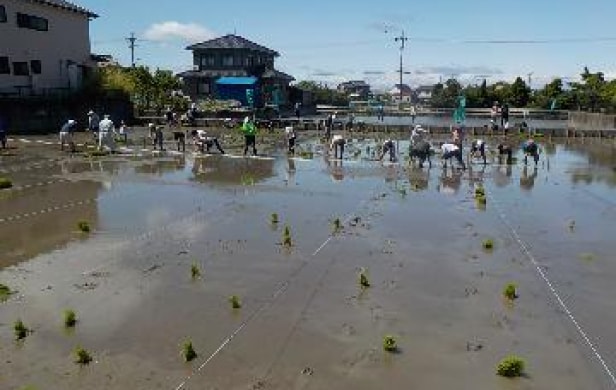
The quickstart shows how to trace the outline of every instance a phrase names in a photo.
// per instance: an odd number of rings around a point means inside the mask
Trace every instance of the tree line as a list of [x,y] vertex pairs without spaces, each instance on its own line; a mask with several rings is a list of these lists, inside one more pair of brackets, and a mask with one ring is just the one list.
[[451,79],[435,85],[430,102],[431,107],[455,107],[457,97],[462,94],[466,97],[466,107],[471,108],[489,108],[496,102],[508,104],[510,107],[585,111],[596,112],[616,112],[616,80],[607,81],[603,72],[591,72],[586,66],[581,74],[581,81],[567,83],[560,78],[556,78],[542,88],[533,91],[522,78],[518,77],[511,83],[501,81],[488,86],[485,80],[479,85],[462,86],[457,80]]

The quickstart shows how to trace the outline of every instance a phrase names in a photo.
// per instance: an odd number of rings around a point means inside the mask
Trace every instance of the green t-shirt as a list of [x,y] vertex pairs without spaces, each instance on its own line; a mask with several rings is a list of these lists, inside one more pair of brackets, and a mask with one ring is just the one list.
[[242,125],[242,130],[245,135],[255,135],[257,129],[254,123],[252,122],[247,122]]

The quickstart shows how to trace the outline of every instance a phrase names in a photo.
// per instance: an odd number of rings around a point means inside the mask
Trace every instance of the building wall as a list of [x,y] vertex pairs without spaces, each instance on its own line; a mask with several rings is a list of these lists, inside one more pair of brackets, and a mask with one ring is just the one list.
[[[17,0],[0,0],[0,5],[5,6],[7,18],[5,23],[0,22],[0,57],[7,56],[13,73],[13,62],[28,62],[29,69],[31,60],[41,60],[41,74],[32,74],[31,70],[29,76],[20,76],[0,74],[0,92],[16,92],[15,86],[31,86],[36,90],[55,88],[76,88],[81,82],[83,70],[82,66],[90,66],[90,58],[89,21],[86,15],[29,1]],[[48,19],[48,32],[17,27],[17,12],[41,17]]]

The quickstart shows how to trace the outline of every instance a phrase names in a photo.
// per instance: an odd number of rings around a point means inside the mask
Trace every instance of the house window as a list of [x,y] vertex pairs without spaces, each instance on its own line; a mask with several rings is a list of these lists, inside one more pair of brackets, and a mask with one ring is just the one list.
[[13,62],[13,74],[17,76],[28,76],[29,74],[29,70],[28,63],[26,62]]
[[17,23],[18,27],[31,29],[39,31],[48,31],[48,21],[47,19],[31,15],[21,13],[17,13]]
[[0,57],[0,74],[9,74],[11,73],[10,70],[9,58],[7,57]]
[[234,66],[234,56],[232,55],[225,55],[223,58],[223,66]]
[[30,68],[33,74],[41,74],[42,72],[42,64],[40,60],[31,60],[30,63]]
[[201,66],[204,67],[213,67],[215,64],[215,56],[213,55],[205,55],[201,57]]
[[7,18],[5,6],[1,5],[0,6],[0,23],[4,23],[7,22]]

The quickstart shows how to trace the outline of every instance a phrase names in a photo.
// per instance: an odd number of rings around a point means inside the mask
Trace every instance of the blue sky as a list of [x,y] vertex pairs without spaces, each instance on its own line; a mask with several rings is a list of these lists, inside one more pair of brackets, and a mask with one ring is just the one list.
[[[191,69],[191,55],[183,48],[188,44],[233,32],[281,52],[276,67],[300,79],[313,79],[333,85],[347,79],[365,79],[375,86],[384,88],[394,83],[399,60],[398,44],[393,39],[403,28],[410,39],[404,52],[405,68],[412,74],[405,76],[405,81],[415,85],[434,82],[454,75],[464,83],[473,82],[487,75],[490,83],[501,79],[512,80],[517,74],[525,77],[532,71],[533,86],[537,87],[555,76],[575,78],[584,66],[603,71],[610,77],[616,76],[616,34],[612,19],[616,12],[616,0],[527,0],[505,1],[469,0],[428,0],[332,1],[255,0],[215,1],[191,0],[162,1],[140,0],[74,0],[101,15],[90,24],[93,52],[104,54],[112,54],[124,64],[129,64],[129,51],[123,38],[133,32],[142,39],[137,50],[138,63],[178,71]],[[492,43],[471,41],[545,41],[541,43]]]

